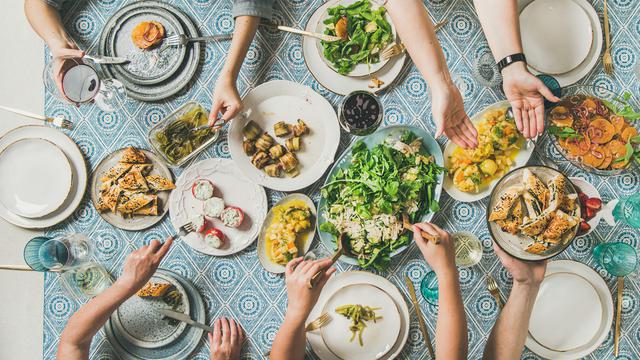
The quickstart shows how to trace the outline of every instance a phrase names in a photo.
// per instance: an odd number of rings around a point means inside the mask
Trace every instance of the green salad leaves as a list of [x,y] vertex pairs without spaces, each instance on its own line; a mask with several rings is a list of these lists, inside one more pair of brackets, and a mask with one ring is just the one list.
[[385,269],[389,262],[391,252],[409,243],[410,235],[402,227],[402,213],[407,213],[412,222],[416,222],[426,213],[439,211],[439,206],[435,194],[438,176],[446,170],[437,165],[432,156],[425,151],[419,138],[407,130],[399,140],[383,142],[370,149],[361,141],[353,145],[351,162],[348,167],[339,170],[321,190],[321,194],[326,201],[324,216],[327,221],[319,226],[321,231],[330,233],[337,237],[339,233],[344,233],[348,240],[350,253],[357,255],[359,266],[366,268],[371,266],[379,270]]
[[323,55],[336,69],[341,74],[349,73],[356,65],[362,63],[371,64],[380,62],[379,54],[390,42],[392,38],[392,29],[385,17],[386,10],[383,6],[373,11],[369,0],[360,0],[348,6],[339,5],[328,9],[329,18],[323,21],[326,26],[324,34],[341,37],[341,41],[330,42],[322,41]]

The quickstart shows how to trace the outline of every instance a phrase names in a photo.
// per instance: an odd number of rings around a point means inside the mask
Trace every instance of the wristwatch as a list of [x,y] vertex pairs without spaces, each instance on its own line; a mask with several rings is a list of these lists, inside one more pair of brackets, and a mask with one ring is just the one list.
[[526,58],[524,54],[522,53],[518,53],[507,56],[498,62],[497,65],[499,72],[501,73],[503,69],[507,67],[516,62],[522,62],[526,63]]

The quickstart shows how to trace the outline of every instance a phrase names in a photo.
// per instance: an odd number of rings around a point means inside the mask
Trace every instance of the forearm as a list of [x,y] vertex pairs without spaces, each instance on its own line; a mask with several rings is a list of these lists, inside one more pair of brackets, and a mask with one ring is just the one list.
[[224,66],[219,76],[219,79],[235,82],[236,81],[241,67],[250,45],[253,39],[260,21],[260,17],[250,16],[238,16],[235,20],[235,26],[231,46]]
[[533,306],[540,286],[536,284],[526,284],[514,283],[508,300],[501,312],[494,326],[486,344],[483,359],[501,360],[516,359],[520,358],[528,331],[529,321]]
[[416,0],[388,0],[386,6],[395,26],[396,30],[412,60],[433,91],[443,86],[448,86],[451,82],[451,77],[443,53],[436,35],[435,30],[422,1]]
[[66,44],[71,42],[65,30],[58,12],[56,9],[41,0],[25,0],[24,6],[25,14],[31,26],[38,35],[51,47],[57,47],[61,44]]
[[127,299],[132,295],[132,291],[116,282],[115,284],[91,300],[79,309],[69,320],[61,335],[60,342],[58,349],[58,358],[71,359],[84,359],[88,358],[88,353],[93,336],[97,333],[114,311]]
[[305,348],[306,344],[305,325],[304,326],[305,317],[291,314],[288,310],[284,320],[284,321],[273,342],[270,357],[271,360],[300,360],[304,359]]
[[498,61],[509,55],[523,52],[522,48],[520,35],[517,0],[474,0],[475,7],[477,12],[484,32],[494,57]]
[[436,328],[435,343],[435,347],[436,359],[467,359],[468,346],[466,318],[459,285],[457,269],[453,269],[443,274],[438,274],[438,289],[439,293],[438,306],[438,316]]

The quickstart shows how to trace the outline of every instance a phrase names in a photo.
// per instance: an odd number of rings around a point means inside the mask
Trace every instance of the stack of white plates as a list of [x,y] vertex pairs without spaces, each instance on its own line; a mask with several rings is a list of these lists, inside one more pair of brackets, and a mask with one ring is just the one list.
[[576,359],[585,357],[596,349],[606,338],[613,322],[613,300],[607,284],[595,271],[583,264],[575,261],[563,260],[549,263],[532,312],[526,345],[530,350],[544,358],[553,359]]
[[520,29],[523,48],[530,70],[537,74],[542,73],[551,75],[556,78],[562,87],[568,86],[577,82],[591,71],[597,62],[602,48],[602,29],[597,13],[591,4],[585,0],[519,0],[520,16]]
[[[315,354],[321,359],[338,360],[394,359],[400,354],[408,337],[409,327],[409,311],[403,297],[397,288],[385,278],[366,272],[345,272],[333,276],[325,286],[316,305],[309,316],[308,321],[312,321],[324,313],[328,313],[331,318],[330,322],[318,331],[308,333],[307,338]],[[368,321],[362,335],[363,345],[361,346],[357,336],[351,341],[352,334],[349,328],[351,321],[342,315],[336,313],[334,308],[348,304],[358,304],[378,308],[375,315],[383,317],[375,322]]]
[[9,132],[0,138],[0,216],[9,222],[24,228],[43,228],[52,226],[62,221],[74,212],[82,199],[87,182],[87,168],[82,153],[73,140],[58,130],[43,126],[23,126]]

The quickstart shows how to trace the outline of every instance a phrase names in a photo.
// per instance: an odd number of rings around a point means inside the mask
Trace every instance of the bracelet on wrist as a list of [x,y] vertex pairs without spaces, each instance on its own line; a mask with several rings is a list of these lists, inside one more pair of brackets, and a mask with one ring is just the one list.
[[505,57],[497,63],[497,66],[500,73],[507,67],[517,62],[524,62],[526,65],[526,58],[524,54],[522,53],[517,53]]

